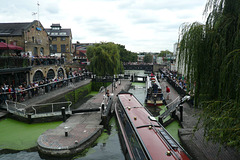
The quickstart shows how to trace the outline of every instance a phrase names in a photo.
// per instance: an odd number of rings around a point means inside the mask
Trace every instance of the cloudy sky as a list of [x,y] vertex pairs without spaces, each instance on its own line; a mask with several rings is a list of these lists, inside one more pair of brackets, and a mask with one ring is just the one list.
[[71,28],[73,36],[73,44],[77,41],[83,43],[106,42],[112,42],[125,45],[126,49],[135,52],[159,52],[162,50],[168,50],[173,51],[173,46],[178,40],[179,26],[185,22],[204,22],[203,13],[207,0],[37,0],[0,0],[1,4],[0,17],[0,23],[11,22],[30,22],[38,18],[38,15],[32,15],[33,12],[38,12],[38,8],[37,4],[39,1],[39,20],[45,28],[50,28],[52,23],[60,23],[63,28]]

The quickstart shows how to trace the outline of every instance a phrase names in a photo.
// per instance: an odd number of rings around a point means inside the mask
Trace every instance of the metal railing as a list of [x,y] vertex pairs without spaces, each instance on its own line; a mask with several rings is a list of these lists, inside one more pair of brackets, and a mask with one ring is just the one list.
[[26,111],[27,105],[20,103],[7,100],[5,102],[7,110],[7,111],[13,114],[18,115],[24,117],[28,117],[24,115],[26,115]]
[[70,101],[64,102],[50,103],[42,104],[38,104],[28,107],[27,105],[20,103],[12,101],[6,100],[7,111],[13,114],[23,117],[28,118],[29,115],[31,115],[31,118],[39,118],[53,116],[61,115],[62,114],[61,111],[62,107],[65,107],[66,109],[66,114],[71,114],[71,108],[72,102]]
[[43,65],[63,65],[65,63],[64,58],[44,57],[46,58],[36,57],[28,57],[10,56],[0,56],[0,69],[11,68],[28,67]]
[[176,109],[176,108],[181,102],[180,96],[177,97],[177,98],[167,105],[166,106],[167,110],[161,115],[159,116],[163,119],[165,119],[170,113]]
[[0,102],[3,103],[7,100],[9,100],[17,102],[21,102],[36,96],[42,95],[66,86],[73,87],[73,84],[77,82],[79,82],[90,76],[87,74],[83,74],[83,75],[72,77],[54,82],[46,83],[47,84],[42,84],[36,87],[33,87],[21,90],[22,91],[16,90],[13,92],[4,92],[0,94]]

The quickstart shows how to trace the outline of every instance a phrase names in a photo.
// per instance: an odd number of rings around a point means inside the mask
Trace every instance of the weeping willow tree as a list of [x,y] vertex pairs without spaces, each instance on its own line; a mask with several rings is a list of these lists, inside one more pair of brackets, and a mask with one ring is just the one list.
[[109,75],[113,76],[114,74],[118,74],[123,67],[122,68],[122,63],[120,62],[120,58],[118,46],[115,44],[111,42],[105,43],[102,42],[102,43],[92,46],[88,47],[87,52],[87,56],[91,63],[90,64],[91,71],[99,76],[104,76]]
[[201,121],[202,119],[206,139],[226,145],[236,147],[240,152],[240,0],[209,0],[207,4],[204,12],[207,18],[206,20],[206,24],[203,24],[196,22],[192,24],[183,24],[179,38],[179,54],[180,64],[184,64],[185,71],[189,80],[192,84],[191,89],[195,91],[195,106],[202,109],[200,116]]

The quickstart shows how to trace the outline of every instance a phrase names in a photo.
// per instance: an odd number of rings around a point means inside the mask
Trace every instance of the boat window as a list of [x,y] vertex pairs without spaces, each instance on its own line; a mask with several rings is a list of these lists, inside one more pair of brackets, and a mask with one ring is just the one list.
[[144,150],[141,145],[141,144],[138,139],[136,134],[131,126],[129,121],[127,119],[126,114],[125,116],[126,122],[124,126],[125,128],[126,133],[131,147],[133,153],[136,159],[147,159]]

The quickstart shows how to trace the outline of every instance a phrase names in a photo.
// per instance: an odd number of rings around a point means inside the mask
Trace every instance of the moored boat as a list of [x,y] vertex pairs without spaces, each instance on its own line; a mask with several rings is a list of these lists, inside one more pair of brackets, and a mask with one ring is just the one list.
[[119,133],[123,151],[126,159],[141,159],[145,160],[149,159],[158,160],[187,160],[191,158],[187,153],[174,139],[165,129],[151,114],[138,100],[135,96],[130,93],[126,92],[120,92],[118,95],[118,102],[115,106],[115,112],[116,116],[119,126],[121,132]]
[[165,101],[163,95],[162,89],[159,82],[158,83],[157,77],[152,74],[150,75],[152,76],[147,76],[146,81],[146,85],[147,93],[145,101],[148,106],[160,106],[165,104]]

